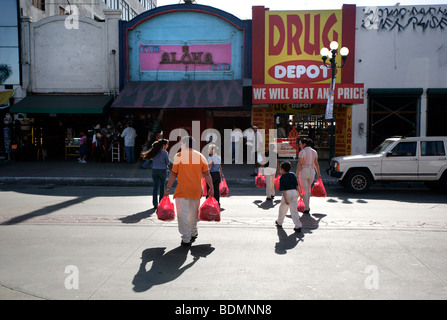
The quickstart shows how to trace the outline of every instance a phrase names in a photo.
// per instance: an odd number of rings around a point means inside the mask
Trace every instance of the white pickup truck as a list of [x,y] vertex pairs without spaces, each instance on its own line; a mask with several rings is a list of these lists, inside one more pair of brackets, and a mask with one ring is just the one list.
[[409,137],[405,138],[388,138],[370,154],[356,155],[337,157],[333,158],[327,171],[330,176],[338,178],[340,183],[350,192],[361,193],[368,191],[372,183],[379,181],[415,181],[424,182],[426,186],[432,189],[436,189],[447,190],[447,137]]

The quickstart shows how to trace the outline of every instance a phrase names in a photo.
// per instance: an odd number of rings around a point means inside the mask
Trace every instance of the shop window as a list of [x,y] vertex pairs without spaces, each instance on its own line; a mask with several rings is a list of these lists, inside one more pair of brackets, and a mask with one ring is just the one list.
[[447,89],[428,89],[427,92],[427,136],[447,136],[447,127],[445,124],[445,120],[447,117],[447,109],[445,106],[445,102],[447,98]]
[[411,137],[420,135],[419,128],[420,99],[423,89],[368,89],[368,115],[369,119],[368,124],[368,152],[372,151],[386,139],[393,136],[404,136]]
[[37,8],[43,11],[45,11],[45,0],[32,0],[32,5]]

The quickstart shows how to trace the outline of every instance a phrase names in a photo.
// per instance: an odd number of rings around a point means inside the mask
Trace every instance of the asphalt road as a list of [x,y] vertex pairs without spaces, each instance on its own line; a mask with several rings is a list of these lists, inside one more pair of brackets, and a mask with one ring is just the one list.
[[228,300],[237,299],[273,300],[286,299],[447,299],[447,197],[443,194],[434,194],[424,188],[375,188],[365,195],[351,195],[338,186],[327,186],[328,198],[311,198],[311,215],[302,218],[303,232],[295,234],[289,214],[281,230],[274,226],[280,201],[279,192],[273,203],[265,201],[264,190],[253,188],[231,188],[229,197],[221,199],[223,209],[220,222],[199,222],[199,238],[190,249],[181,247],[176,222],[160,222],[151,206],[151,187],[81,187],[46,185],[1,186],[0,192],[0,299],[219,299]]

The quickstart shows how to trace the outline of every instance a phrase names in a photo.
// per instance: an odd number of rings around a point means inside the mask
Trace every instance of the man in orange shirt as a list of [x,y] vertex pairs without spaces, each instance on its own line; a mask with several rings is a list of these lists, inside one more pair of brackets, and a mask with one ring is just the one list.
[[177,186],[174,195],[178,220],[178,227],[182,238],[181,245],[188,246],[198,237],[197,223],[200,201],[202,190],[201,178],[204,177],[210,189],[210,195],[214,197],[214,192],[212,180],[210,175],[206,158],[200,153],[193,149],[195,141],[193,137],[183,137],[180,144],[182,150],[174,156],[174,162],[165,191],[164,196],[169,196],[169,192],[177,177],[178,179]]

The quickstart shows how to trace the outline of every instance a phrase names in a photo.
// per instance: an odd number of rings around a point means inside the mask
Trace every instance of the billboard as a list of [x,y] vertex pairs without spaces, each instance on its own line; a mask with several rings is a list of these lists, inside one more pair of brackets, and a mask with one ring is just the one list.
[[[331,71],[322,64],[320,49],[324,47],[329,48],[330,42],[337,41],[341,47],[343,43],[342,34],[342,10],[325,10],[323,11],[265,11],[265,18],[265,84],[307,84],[330,83]],[[338,57],[336,61],[340,64],[342,58]],[[337,83],[341,82],[341,77],[337,76]]]

